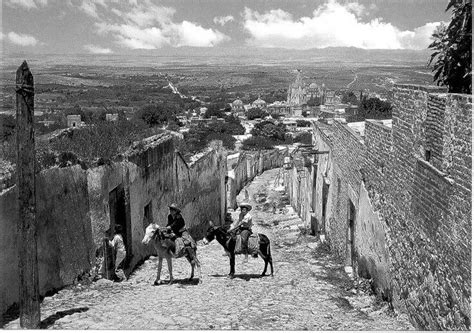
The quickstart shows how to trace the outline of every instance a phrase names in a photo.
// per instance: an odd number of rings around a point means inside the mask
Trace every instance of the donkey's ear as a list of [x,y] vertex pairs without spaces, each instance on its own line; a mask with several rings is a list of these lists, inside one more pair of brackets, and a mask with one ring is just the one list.
[[212,228],[214,225],[212,221],[209,221],[209,224]]

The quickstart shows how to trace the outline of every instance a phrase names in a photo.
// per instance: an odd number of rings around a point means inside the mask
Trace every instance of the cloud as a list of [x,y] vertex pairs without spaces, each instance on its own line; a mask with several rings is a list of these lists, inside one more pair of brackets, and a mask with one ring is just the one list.
[[174,47],[185,46],[212,47],[230,38],[216,29],[205,28],[198,24],[184,20],[178,23],[173,21],[173,17],[176,11],[175,8],[159,6],[148,0],[142,2],[136,2],[131,1],[128,3],[121,2],[119,7],[114,7],[109,9],[114,15],[106,19],[99,15],[96,17],[97,21],[95,25],[98,33],[104,35],[110,35],[115,39],[116,43],[124,47],[132,49],[157,49],[166,46],[172,46]]
[[183,21],[181,24],[172,26],[172,29],[176,35],[175,46],[186,46],[205,47],[209,47],[217,45],[223,41],[228,40],[228,37],[222,33],[218,31],[214,31],[213,29],[206,29],[200,26],[188,21]]
[[81,10],[88,15],[94,18],[98,19],[99,17],[98,8],[97,4],[98,5],[102,6],[103,8],[107,8],[107,5],[105,0],[83,0],[79,7],[80,11]]
[[46,6],[48,2],[48,0],[6,0],[5,4],[11,7],[21,7],[27,9],[38,9],[39,6]]
[[156,27],[144,28],[128,24],[116,25],[111,24],[97,23],[98,33],[105,34],[111,33],[115,37],[118,44],[131,49],[156,49],[168,44],[170,44],[170,38],[164,35],[162,30]]
[[34,46],[40,42],[34,37],[30,35],[24,34],[20,34],[13,32],[9,32],[6,36],[11,43],[22,46]]
[[111,49],[107,48],[103,48],[99,46],[91,45],[93,44],[87,44],[89,45],[84,45],[84,49],[85,49],[91,53],[94,54],[110,54],[114,52]]
[[156,24],[167,24],[171,23],[172,16],[175,14],[175,9],[168,7],[160,7],[152,5],[146,8],[140,7],[136,7],[129,11],[125,13],[119,11],[128,23],[136,25],[140,27],[147,27]]
[[222,26],[226,25],[225,24],[234,20],[234,17],[232,15],[228,15],[226,16],[214,17],[213,22],[216,24],[220,24]]
[[280,9],[271,10],[261,14],[246,7],[242,15],[244,28],[250,37],[246,42],[251,45],[265,47],[280,47],[302,49],[338,46],[350,46],[368,49],[423,49],[429,45],[431,34],[438,22],[429,23],[412,31],[403,31],[379,18],[366,22],[361,18],[367,14],[367,10],[363,5],[356,3],[347,3],[341,4],[333,0],[320,6],[309,16],[294,19],[291,14]]

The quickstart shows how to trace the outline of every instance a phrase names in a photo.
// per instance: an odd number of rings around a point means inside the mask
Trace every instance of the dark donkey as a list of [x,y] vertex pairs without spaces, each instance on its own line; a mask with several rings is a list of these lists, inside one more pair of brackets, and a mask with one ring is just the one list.
[[[210,220],[209,224],[210,226],[208,229],[205,237],[205,241],[210,242],[215,239],[224,247],[225,251],[229,254],[230,260],[230,270],[229,277],[233,279],[235,272],[235,256],[236,236],[231,235],[221,226],[214,226]],[[261,257],[264,260],[265,266],[261,276],[265,276],[266,274],[268,264],[270,264],[271,276],[273,276],[273,267],[272,258],[270,250],[270,240],[266,235],[259,233],[258,236],[258,248],[257,252]]]

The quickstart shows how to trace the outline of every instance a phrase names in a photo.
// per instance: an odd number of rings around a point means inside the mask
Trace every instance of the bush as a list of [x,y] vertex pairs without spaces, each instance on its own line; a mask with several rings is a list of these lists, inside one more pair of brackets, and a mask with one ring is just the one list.
[[149,128],[145,123],[138,121],[119,121],[115,122],[101,121],[96,121],[94,124],[87,127],[79,128],[69,131],[64,135],[54,140],[51,144],[51,148],[58,153],[65,152],[69,152],[73,153],[81,160],[90,162],[99,158],[110,160],[118,154],[126,150],[135,141],[162,132],[160,128]]
[[244,140],[242,143],[242,149],[245,150],[260,150],[273,149],[274,147],[277,143],[273,140],[269,138],[265,137],[258,136],[254,136]]

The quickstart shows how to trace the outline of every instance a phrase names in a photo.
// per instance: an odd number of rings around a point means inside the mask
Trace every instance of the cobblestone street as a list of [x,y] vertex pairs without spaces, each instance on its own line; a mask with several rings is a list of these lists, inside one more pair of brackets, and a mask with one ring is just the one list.
[[[266,234],[271,239],[275,273],[274,277],[259,277],[264,265],[262,259],[250,258],[247,264],[243,264],[243,256],[238,256],[236,262],[236,277],[232,280],[227,278],[229,263],[221,246],[215,240],[206,246],[199,242],[198,253],[202,267],[203,280],[201,284],[185,281],[190,273],[190,266],[184,258],[173,261],[175,284],[154,286],[157,258],[152,257],[136,270],[126,282],[114,283],[103,279],[86,286],[76,286],[64,289],[50,297],[46,297],[41,305],[42,327],[57,329],[190,329],[289,330],[413,330],[412,326],[404,316],[397,315],[385,304],[363,290],[354,287],[354,283],[344,270],[343,266],[333,259],[325,245],[300,230],[301,221],[288,205],[274,215],[268,200],[276,197],[275,183],[279,170],[275,169],[265,172],[246,187],[254,208],[251,212],[254,218],[254,231]],[[4,329],[19,328],[19,319],[6,323]],[[167,265],[164,261],[162,278],[168,279]],[[244,200],[243,190],[237,200]]]

